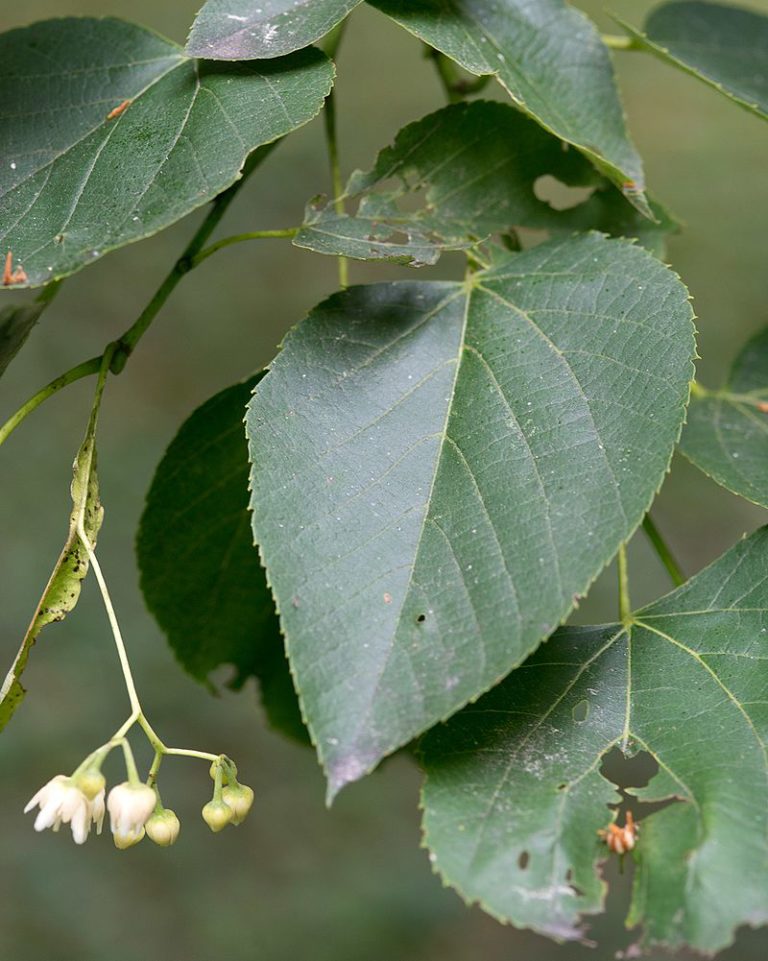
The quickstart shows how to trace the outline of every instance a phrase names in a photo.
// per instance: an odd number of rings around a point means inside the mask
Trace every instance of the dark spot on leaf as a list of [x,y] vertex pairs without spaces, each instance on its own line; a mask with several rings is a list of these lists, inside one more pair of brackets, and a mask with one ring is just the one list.
[[422,613],[418,615],[417,614],[416,621],[419,623],[423,623],[426,619],[426,614]]
[[530,856],[528,851],[522,851],[518,858],[518,867],[522,870],[526,870],[529,864],[530,860]]

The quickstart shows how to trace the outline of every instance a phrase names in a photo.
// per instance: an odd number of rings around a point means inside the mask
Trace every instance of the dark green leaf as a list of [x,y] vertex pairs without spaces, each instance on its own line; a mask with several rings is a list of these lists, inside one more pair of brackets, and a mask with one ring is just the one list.
[[324,303],[290,334],[272,369],[256,389],[247,420],[252,468],[254,527],[273,586],[305,715],[333,792],[366,773],[383,757],[496,683],[551,633],[641,519],[668,466],[682,424],[694,349],[691,307],[679,279],[642,249],[625,242],[589,235],[546,244],[506,259],[463,284],[407,282],[352,288]]
[[115,19],[70,19],[43,22],[0,35],[0,145],[0,250],[12,249],[14,262],[25,269],[31,287],[74,272],[110,250],[155,233],[216,196],[237,179],[248,153],[309,121],[320,109],[332,83],[333,65],[314,48],[270,63],[231,65],[202,64],[187,58],[179,47],[142,28]]
[[0,689],[0,732],[4,729],[26,694],[21,680],[30,652],[40,633],[48,624],[60,621],[76,606],[89,565],[88,553],[78,533],[79,518],[83,518],[82,528],[93,548],[103,521],[103,508],[99,499],[95,440],[98,406],[98,400],[91,415],[84,440],[74,461],[71,491],[73,504],[67,539],[13,663]]
[[143,596],[182,665],[198,680],[206,681],[211,671],[223,664],[233,664],[237,672],[232,686],[239,687],[253,674],[259,679],[270,722],[294,735],[303,729],[285,655],[277,614],[253,540],[248,512],[248,460],[243,418],[257,376],[220,392],[195,411],[182,426],[159,465],[150,489],[136,542]]
[[0,377],[4,373],[7,367],[21,348],[47,305],[43,302],[35,302],[30,304],[20,305],[8,305],[0,310]]
[[681,439],[681,451],[700,469],[726,488],[764,507],[768,507],[768,328],[750,340],[734,363],[727,382],[719,391],[709,391],[697,384],[692,394],[687,423]]
[[288,54],[307,46],[326,34],[345,18],[361,0],[207,0],[194,21],[187,46],[190,55],[208,59],[233,60],[268,59]]
[[631,924],[644,924],[644,943],[686,944],[711,953],[730,943],[737,925],[768,923],[768,764],[768,673],[768,528],[739,544],[682,588],[634,614],[630,625],[561,629],[503,684],[426,737],[422,746],[427,775],[423,798],[426,839],[438,871],[470,901],[478,901],[495,916],[560,939],[580,936],[579,916],[602,910],[605,887],[596,865],[609,854],[596,833],[616,817],[605,805],[620,800],[615,788],[600,773],[601,758],[613,747],[651,752],[659,768],[647,787],[627,789],[641,802],[676,799],[676,803],[644,818],[640,824]]
[[684,0],[663,5],[653,10],[646,22],[644,34],[619,20],[641,46],[668,62],[703,81],[763,118],[768,118],[768,17],[751,10],[697,0]]
[[[309,206],[305,223],[293,243],[319,252],[365,260],[388,260],[416,266],[435,263],[442,250],[462,248],[495,233],[523,227],[563,232],[593,228],[641,239],[659,250],[662,235],[674,226],[662,210],[655,224],[626,203],[619,192],[577,151],[563,148],[562,142],[508,104],[476,101],[448,106],[402,129],[392,146],[381,151],[372,170],[351,175],[344,198],[360,203],[354,216],[338,215],[333,204],[314,204]],[[557,210],[536,195],[535,186],[547,174],[568,185],[597,188],[591,196],[573,208]]]
[[609,54],[593,24],[580,12],[561,0],[470,0],[369,0],[372,4],[475,75],[495,75],[517,105],[551,133],[577,147],[626,193],[627,197],[645,213],[644,182],[641,161],[627,134]]

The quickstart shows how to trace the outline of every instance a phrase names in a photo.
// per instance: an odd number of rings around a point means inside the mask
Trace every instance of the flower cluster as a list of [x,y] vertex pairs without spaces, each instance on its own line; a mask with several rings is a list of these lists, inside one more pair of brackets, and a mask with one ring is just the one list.
[[[133,846],[147,836],[157,845],[165,847],[174,844],[180,832],[180,821],[173,811],[163,807],[156,788],[139,780],[131,760],[129,767],[129,779],[111,788],[105,802],[105,779],[90,757],[72,776],[57,775],[39,790],[24,808],[25,814],[39,806],[34,826],[38,832],[50,827],[57,832],[62,824],[70,824],[75,843],[81,844],[86,841],[94,824],[99,835],[107,811],[115,846],[122,850]],[[235,764],[223,756],[213,761],[210,771],[215,783],[213,799],[202,808],[202,817],[213,831],[219,831],[229,824],[237,825],[243,821],[252,806],[254,795],[252,789],[237,782]]]

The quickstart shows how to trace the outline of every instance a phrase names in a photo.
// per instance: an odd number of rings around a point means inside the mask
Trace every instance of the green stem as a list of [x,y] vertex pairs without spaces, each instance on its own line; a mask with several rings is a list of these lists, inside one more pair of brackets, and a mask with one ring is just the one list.
[[194,269],[205,260],[219,250],[231,245],[252,240],[278,238],[290,238],[295,236],[299,230],[298,226],[293,228],[255,231],[225,237],[199,252],[191,262],[190,269]]
[[121,744],[124,752],[128,782],[133,786],[137,786],[141,783],[132,750],[129,743],[126,739],[122,739]]
[[625,51],[632,51],[642,49],[641,45],[638,40],[632,37],[621,35],[615,35],[603,34],[601,37],[603,43],[611,49]]
[[631,605],[629,593],[629,585],[626,552],[626,546],[622,545],[619,550],[617,561],[618,573],[619,605],[619,616],[622,623],[626,624],[629,620],[631,616]]
[[175,748],[167,748],[164,752],[165,754],[175,756],[181,756],[201,759],[213,762],[219,760],[220,755],[211,754],[211,753],[187,749]]
[[[193,262],[217,226],[231,203],[249,176],[266,158],[276,145],[278,141],[256,149],[244,166],[242,178],[214,200],[211,208],[184,251],[138,318],[123,334],[115,344],[110,344],[101,355],[79,364],[58,377],[35,394],[12,415],[0,429],[0,446],[24,419],[46,400],[65,387],[85,377],[99,373],[108,348],[113,348],[109,371],[114,374],[119,374],[141,338],[184,275],[197,265]],[[51,284],[39,298],[52,299],[58,288],[58,284]]]
[[[345,212],[345,206],[343,197],[344,187],[339,158],[337,133],[335,89],[327,97],[324,113],[325,134],[332,182],[332,187],[334,198],[334,208],[337,215],[343,216]],[[347,258],[340,256],[338,260],[339,285],[343,288],[348,286],[349,275]]]
[[34,395],[13,414],[0,428],[0,445],[2,445],[24,419],[46,400],[65,387],[81,379],[99,373],[103,354],[82,363],[56,378]]
[[675,558],[649,514],[645,515],[642,526],[649,540],[670,576],[673,583],[676,587],[685,583],[686,578]]
[[147,785],[154,788],[159,770],[161,764],[164,756],[164,752],[156,750],[147,780]]
[[461,79],[455,66],[451,60],[439,51],[427,45],[424,55],[431,59],[434,65],[448,102],[453,103],[460,102],[463,98],[460,91]]

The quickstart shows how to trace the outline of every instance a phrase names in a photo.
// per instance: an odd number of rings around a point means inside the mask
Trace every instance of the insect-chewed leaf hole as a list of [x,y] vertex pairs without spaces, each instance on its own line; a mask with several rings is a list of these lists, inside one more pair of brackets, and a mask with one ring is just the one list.
[[569,186],[551,175],[547,174],[537,178],[533,186],[534,193],[538,199],[544,201],[557,210],[569,209],[578,205],[587,199],[593,192],[593,187],[577,187]]
[[588,719],[590,711],[590,704],[586,699],[582,699],[572,708],[572,714],[574,722],[579,723],[583,723]]

